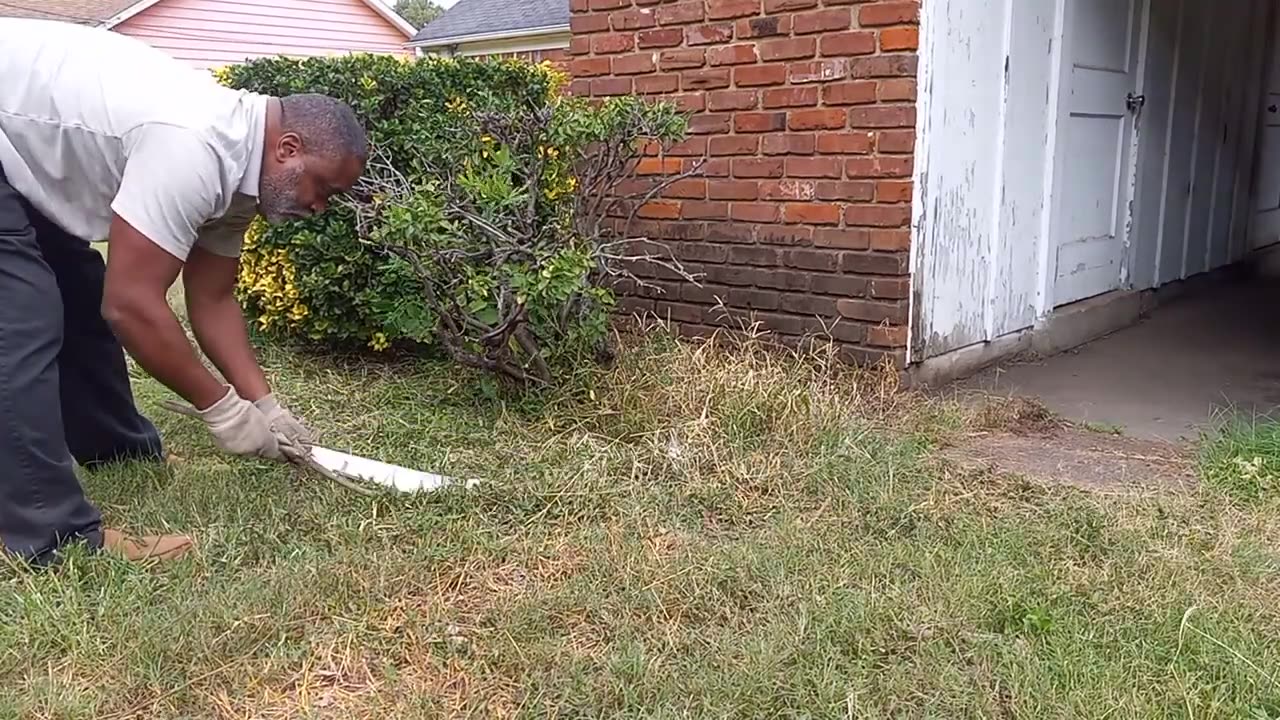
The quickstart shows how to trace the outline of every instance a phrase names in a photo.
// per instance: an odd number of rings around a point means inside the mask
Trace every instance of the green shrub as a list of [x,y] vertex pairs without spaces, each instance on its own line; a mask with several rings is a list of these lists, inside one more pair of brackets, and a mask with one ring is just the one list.
[[[436,343],[461,362],[523,380],[552,381],[555,371],[601,349],[613,300],[607,281],[610,274],[628,274],[620,260],[631,245],[623,242],[625,219],[674,177],[658,178],[636,187],[636,163],[644,152],[663,148],[684,137],[684,120],[672,106],[622,98],[597,105],[562,95],[564,76],[548,64],[535,65],[513,60],[400,59],[387,56],[357,55],[336,58],[262,59],[218,71],[219,80],[230,86],[278,96],[300,92],[322,92],[349,102],[365,124],[374,152],[359,188],[322,216],[272,227],[257,221],[246,239],[239,293],[263,331],[337,344],[362,343],[380,350],[398,342]],[[617,192],[625,181],[632,194]]]

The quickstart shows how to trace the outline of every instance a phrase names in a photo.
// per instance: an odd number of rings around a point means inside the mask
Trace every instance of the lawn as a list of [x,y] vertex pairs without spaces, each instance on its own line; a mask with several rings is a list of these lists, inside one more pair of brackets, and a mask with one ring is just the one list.
[[1247,432],[1206,451],[1207,483],[1186,492],[1101,494],[952,469],[933,459],[932,450],[970,430],[972,419],[957,406],[900,392],[878,374],[835,369],[818,358],[677,343],[660,334],[630,343],[619,364],[540,397],[517,399],[439,361],[321,357],[266,344],[261,354],[281,394],[324,435],[325,444],[411,466],[484,480],[480,488],[428,495],[366,498],[286,467],[222,457],[194,422],[158,409],[166,391],[138,373],[137,394],[182,462],[172,467],[128,466],[85,477],[89,490],[114,527],[191,532],[201,542],[195,557],[161,568],[75,554],[58,570],[0,569],[0,718],[423,718],[434,717],[683,718],[1280,718],[1280,499],[1268,492],[1240,493],[1235,472],[1272,445]]

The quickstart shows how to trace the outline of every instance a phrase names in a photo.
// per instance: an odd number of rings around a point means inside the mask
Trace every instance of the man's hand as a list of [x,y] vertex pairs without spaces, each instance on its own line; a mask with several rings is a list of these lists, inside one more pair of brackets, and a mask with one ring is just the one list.
[[219,447],[230,453],[243,456],[255,456],[278,460],[284,458],[278,438],[265,414],[252,403],[240,397],[232,387],[227,386],[223,397],[209,408],[198,412],[215,439]]
[[312,432],[278,402],[271,392],[248,337],[242,309],[233,294],[239,270],[238,259],[220,256],[196,246],[192,251],[184,268],[183,277],[188,316],[199,345],[242,397],[253,402],[256,408],[264,414],[283,449],[294,450],[300,455],[308,454],[313,441]]
[[111,226],[102,310],[103,315],[130,355],[153,377],[188,401],[198,410],[206,410],[225,396],[225,387],[201,362],[169,305],[166,296],[182,266],[182,261],[162,249],[116,214]]
[[273,394],[269,394],[253,403],[266,417],[282,446],[288,446],[302,454],[307,454],[314,443],[314,436],[310,429],[292,414],[277,401]]

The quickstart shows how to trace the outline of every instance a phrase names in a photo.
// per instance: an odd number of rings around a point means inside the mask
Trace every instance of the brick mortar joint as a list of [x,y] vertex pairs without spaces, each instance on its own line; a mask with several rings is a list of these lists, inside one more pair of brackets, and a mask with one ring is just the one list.
[[[919,2],[882,2],[831,5],[810,0],[724,2],[711,18],[708,3],[642,4],[573,0],[574,17],[588,20],[575,31],[572,58],[591,60],[602,74],[574,80],[576,89],[590,95],[636,93],[683,102],[699,123],[689,156],[706,155],[719,163],[718,172],[703,179],[707,187],[688,188],[691,197],[664,197],[662,203],[681,217],[687,204],[695,218],[649,220],[659,232],[679,237],[672,246],[696,248],[699,267],[772,274],[766,286],[756,283],[723,286],[726,304],[735,313],[762,313],[781,324],[808,322],[812,315],[788,309],[808,305],[831,312],[838,302],[850,316],[886,315],[882,320],[840,315],[857,340],[840,342],[868,353],[896,355],[905,349],[910,272],[907,263],[914,135]],[[627,301],[650,307],[683,308],[684,324],[705,328],[707,302],[675,297],[629,297]],[[704,236],[751,223],[746,216],[770,218],[752,230],[750,243],[739,246],[685,235],[686,227]],[[781,259],[767,264],[739,264],[718,255],[734,247],[754,248]],[[808,197],[762,197],[766,183],[804,183]],[[884,262],[885,273],[840,271],[846,254],[868,263]],[[755,242],[762,231],[806,239],[804,245],[776,246]],[[778,107],[765,107],[764,95],[775,90],[804,96]],[[826,152],[817,152],[819,135],[868,136],[862,143],[824,140]],[[838,97],[829,88],[862,83],[865,95]],[[856,199],[818,196],[817,183],[838,183],[826,191],[856,194]],[[833,223],[784,222],[787,207],[795,207],[793,219],[838,219]],[[823,253],[837,259],[824,272],[795,264],[820,264]],[[820,32],[798,32],[795,19],[803,17],[801,31],[819,27],[823,21],[839,26]],[[799,288],[779,287],[785,276],[804,276]],[[849,210],[872,213],[861,222],[848,223]],[[859,44],[837,48],[848,55],[829,54],[836,39]],[[858,248],[820,247],[816,242],[851,244]],[[668,13],[689,12],[686,17],[657,17],[664,7]],[[819,127],[792,127],[792,114],[804,125],[815,122]],[[719,155],[711,150],[712,142],[731,152]],[[798,261],[794,250],[817,254]],[[875,23],[861,23],[868,8]],[[719,193],[749,197],[712,197]],[[748,215],[734,219],[736,208]]]

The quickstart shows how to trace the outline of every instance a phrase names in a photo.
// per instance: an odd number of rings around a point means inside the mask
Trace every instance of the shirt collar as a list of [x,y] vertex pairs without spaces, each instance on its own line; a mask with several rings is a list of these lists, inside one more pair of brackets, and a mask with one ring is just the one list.
[[238,192],[255,198],[259,196],[265,145],[266,118],[269,98],[263,95],[247,94],[244,101],[248,107],[249,141],[250,143],[245,172],[238,188]]

